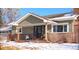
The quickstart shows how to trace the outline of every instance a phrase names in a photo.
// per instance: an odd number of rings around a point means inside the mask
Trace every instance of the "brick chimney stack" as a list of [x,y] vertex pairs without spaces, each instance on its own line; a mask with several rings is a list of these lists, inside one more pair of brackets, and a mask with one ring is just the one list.
[[73,14],[79,14],[79,8],[73,8]]

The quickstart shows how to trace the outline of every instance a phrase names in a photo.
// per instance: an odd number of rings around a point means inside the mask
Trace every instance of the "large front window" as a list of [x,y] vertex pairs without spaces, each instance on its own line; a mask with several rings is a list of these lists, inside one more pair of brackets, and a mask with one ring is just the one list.
[[69,29],[67,24],[62,24],[64,25],[53,25],[53,32],[68,32],[68,28]]

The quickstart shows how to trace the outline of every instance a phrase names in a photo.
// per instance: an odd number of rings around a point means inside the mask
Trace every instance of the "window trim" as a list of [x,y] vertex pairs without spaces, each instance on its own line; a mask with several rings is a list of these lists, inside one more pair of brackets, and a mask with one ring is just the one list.
[[[69,32],[69,23],[60,23],[56,24],[52,24],[51,27],[51,29],[52,27],[51,32],[57,33],[67,33],[65,32],[54,32],[53,30],[53,28],[54,30],[53,25],[67,25],[67,32]],[[63,28],[63,30],[64,30],[64,29]]]

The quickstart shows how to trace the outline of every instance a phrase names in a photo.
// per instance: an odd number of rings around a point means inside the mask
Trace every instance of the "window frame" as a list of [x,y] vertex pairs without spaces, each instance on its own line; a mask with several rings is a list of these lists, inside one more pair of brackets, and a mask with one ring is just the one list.
[[[54,27],[52,26],[63,25],[63,28],[65,24],[66,26],[67,24],[67,32],[69,32],[69,23],[59,23],[57,24],[52,24],[51,27],[51,29],[52,27],[51,32],[55,32],[53,31],[54,29]],[[67,33],[64,31],[64,27],[63,30],[63,32],[57,32],[57,30],[55,31],[58,33]],[[57,27],[55,28],[57,29]]]

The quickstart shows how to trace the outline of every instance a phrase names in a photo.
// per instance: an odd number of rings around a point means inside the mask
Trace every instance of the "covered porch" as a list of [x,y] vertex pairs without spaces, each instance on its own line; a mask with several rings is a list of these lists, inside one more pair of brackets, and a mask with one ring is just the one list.
[[17,33],[16,37],[16,41],[22,41],[20,42],[24,41],[28,42],[26,41],[30,42],[28,41],[35,42],[42,42],[40,43],[44,42],[42,43],[46,42],[50,42],[48,40],[48,31],[52,30],[51,29],[51,24],[43,23],[37,23],[39,24],[35,24],[19,27],[21,26],[16,27],[16,33]]
[[41,24],[36,25],[38,24],[34,25],[33,24],[29,26],[27,26],[17,27],[19,28],[15,31],[19,31],[17,33],[17,39],[20,40],[44,40],[45,38],[45,24],[43,24],[39,25]]

